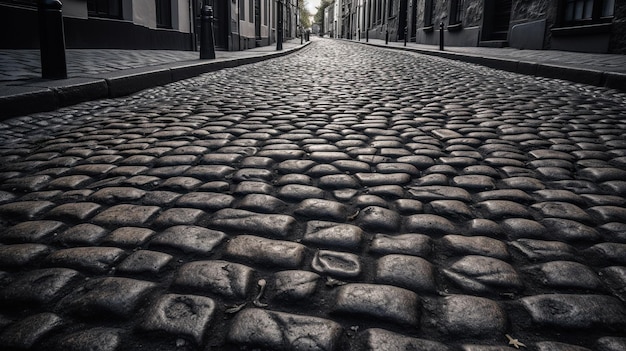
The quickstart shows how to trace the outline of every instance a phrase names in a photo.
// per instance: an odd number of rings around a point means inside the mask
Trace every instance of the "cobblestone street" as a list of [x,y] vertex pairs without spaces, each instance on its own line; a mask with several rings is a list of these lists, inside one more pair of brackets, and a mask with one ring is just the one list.
[[6,350],[428,350],[488,351],[521,349],[543,351],[626,351],[626,94],[603,88],[517,74],[419,54],[376,48],[346,41],[314,40],[308,47],[288,56],[211,73],[117,99],[101,100],[0,122],[0,344]]

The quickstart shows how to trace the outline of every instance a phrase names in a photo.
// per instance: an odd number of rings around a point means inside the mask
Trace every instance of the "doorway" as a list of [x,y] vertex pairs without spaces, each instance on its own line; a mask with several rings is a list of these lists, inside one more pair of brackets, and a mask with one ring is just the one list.
[[512,6],[512,0],[485,0],[484,16],[482,41],[489,41],[506,42],[508,38]]

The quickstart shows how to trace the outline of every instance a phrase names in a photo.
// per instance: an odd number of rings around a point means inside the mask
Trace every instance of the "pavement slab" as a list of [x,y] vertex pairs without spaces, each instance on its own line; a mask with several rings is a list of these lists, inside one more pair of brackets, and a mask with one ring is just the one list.
[[270,60],[222,69],[119,97],[89,101],[0,121],[0,342],[16,349],[37,350],[257,349],[262,350],[507,350],[523,344],[527,350],[621,350],[625,346],[626,186],[625,94],[617,90],[545,77],[524,75],[420,53],[385,49],[344,41],[317,39],[299,51]]

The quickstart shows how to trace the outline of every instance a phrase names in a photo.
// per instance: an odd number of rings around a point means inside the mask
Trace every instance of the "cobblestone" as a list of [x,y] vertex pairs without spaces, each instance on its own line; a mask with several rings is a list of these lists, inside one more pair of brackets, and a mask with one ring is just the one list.
[[227,244],[225,251],[227,255],[241,260],[254,262],[259,265],[281,266],[287,268],[296,268],[300,266],[304,260],[305,246],[300,244],[287,241],[268,239],[260,237],[248,235],[240,235],[230,240]]
[[349,284],[339,288],[337,295],[334,311],[340,313],[373,317],[403,325],[418,326],[420,318],[420,302],[416,294],[408,290],[396,287],[386,285],[368,284]]
[[358,338],[361,344],[359,349],[366,350],[392,351],[413,350],[444,351],[449,350],[444,344],[417,338],[405,336],[401,334],[391,332],[383,329],[373,328],[366,330],[358,335]]
[[606,330],[618,330],[624,327],[626,319],[626,310],[623,305],[615,298],[609,296],[599,295],[549,294],[551,295],[539,295],[522,298],[521,302],[524,307],[530,314],[533,322],[539,327],[555,327],[567,329],[578,329],[594,327],[603,328]]
[[325,319],[257,309],[246,309],[237,314],[228,333],[228,339],[237,344],[276,350],[298,350],[302,349],[313,350],[333,350],[338,346],[342,330],[341,326],[335,322]]
[[119,318],[128,318],[133,315],[141,300],[149,290],[155,287],[154,283],[141,280],[117,277],[106,277],[90,280],[66,296],[59,302],[59,306],[65,310],[81,316],[92,316],[96,314],[101,314]]
[[159,298],[146,314],[145,322],[141,326],[142,329],[149,331],[155,331],[173,334],[179,336],[181,335],[192,338],[197,344],[201,344],[206,328],[211,321],[215,310],[215,304],[213,300],[207,297],[190,295],[170,294],[166,294]]
[[61,350],[75,351],[88,350],[110,351],[114,351],[118,349],[122,343],[122,330],[115,328],[109,328],[100,327],[79,331],[65,336],[56,343],[56,349]]
[[244,299],[246,296],[250,287],[253,271],[250,267],[243,265],[220,260],[212,261],[197,261],[185,264],[179,270],[174,281],[175,285],[181,286],[200,291],[209,291],[233,299]]
[[63,321],[59,316],[53,313],[41,313],[27,317],[16,323],[10,326],[0,334],[0,342],[5,347],[19,349],[30,349],[41,339],[54,330],[62,325]]

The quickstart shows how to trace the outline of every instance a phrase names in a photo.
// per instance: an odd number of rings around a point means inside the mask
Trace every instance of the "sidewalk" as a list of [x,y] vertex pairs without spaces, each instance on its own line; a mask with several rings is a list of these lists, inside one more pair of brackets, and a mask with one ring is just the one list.
[[483,65],[488,67],[534,76],[559,79],[580,83],[626,91],[626,55],[581,53],[551,50],[522,50],[510,48],[462,47],[444,47],[444,51],[440,51],[438,46],[408,43],[404,47],[404,42],[390,42],[386,45],[384,40],[371,39],[367,42],[362,38],[359,43],[375,46],[403,50]]
[[282,51],[276,51],[276,45],[260,47],[243,51],[216,51],[216,60],[199,60],[199,52],[189,51],[154,50],[82,49],[67,49],[66,54],[68,79],[56,80],[41,80],[40,55],[39,50],[0,50],[0,119],[37,112],[48,111],[86,101],[123,96],[145,89],[196,76],[200,74],[217,70],[261,61],[289,54],[302,48],[311,42],[300,44],[300,38],[284,42]]

